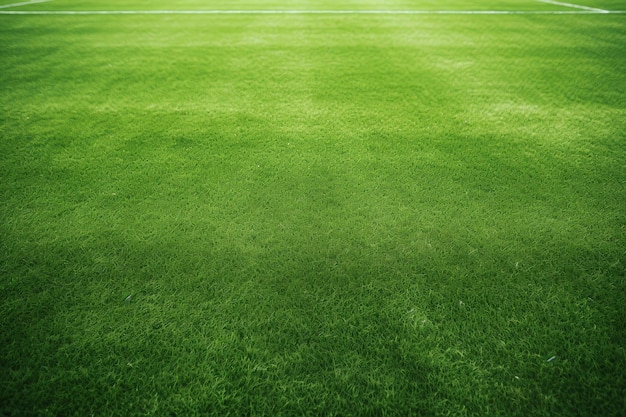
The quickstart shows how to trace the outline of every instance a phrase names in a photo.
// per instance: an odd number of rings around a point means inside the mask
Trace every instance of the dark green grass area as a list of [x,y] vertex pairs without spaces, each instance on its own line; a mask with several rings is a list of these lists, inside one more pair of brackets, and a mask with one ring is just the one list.
[[0,16],[0,412],[4,416],[45,415],[106,416],[175,415],[620,416],[626,412],[625,254],[626,22],[621,15],[551,16]]

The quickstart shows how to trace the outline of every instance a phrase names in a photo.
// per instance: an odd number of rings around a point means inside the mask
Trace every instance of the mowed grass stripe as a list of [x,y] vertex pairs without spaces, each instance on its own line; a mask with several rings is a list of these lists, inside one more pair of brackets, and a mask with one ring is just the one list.
[[606,10],[589,8],[589,10],[518,10],[397,10],[82,10],[28,11],[13,11],[1,10],[0,14],[13,15],[560,15],[591,14],[625,14],[626,10]]
[[590,11],[603,12],[607,12],[607,10],[596,8],[586,6],[572,3],[568,3],[555,1],[551,0],[537,0],[540,1],[540,2],[550,4],[572,8],[580,9]]
[[620,415],[623,410],[624,376],[623,331],[625,229],[624,204],[624,34],[620,16],[570,16],[556,26],[554,16],[480,17],[438,16],[281,17],[237,16],[39,18],[6,17],[1,25],[0,118],[1,348],[2,414],[135,415],[157,414],[346,415]]
[[23,6],[41,3],[43,3],[51,0],[33,0],[29,1],[16,3],[4,4],[0,4],[0,9],[7,8]]
[[111,1],[99,8],[95,6],[99,3],[74,2],[63,0],[57,0],[46,5],[44,10],[33,10],[32,3],[28,2],[13,4],[9,7],[18,7],[18,10],[10,10],[12,14],[73,14],[202,14],[237,14],[241,13],[262,14],[377,14],[494,14],[556,13],[579,11],[602,13],[611,9],[620,9],[619,3],[616,7],[610,3],[604,8],[558,2],[528,1],[521,0],[504,2],[494,1],[475,2],[470,9],[465,2],[456,0],[441,2],[430,0],[421,1],[417,6],[411,3],[399,2],[386,3],[382,8],[380,2],[371,0],[357,3],[349,1],[339,2],[329,2],[322,0],[307,2],[296,1],[286,5],[280,2],[229,2],[217,0],[210,3],[191,0],[181,1],[174,4],[140,0],[129,2]]

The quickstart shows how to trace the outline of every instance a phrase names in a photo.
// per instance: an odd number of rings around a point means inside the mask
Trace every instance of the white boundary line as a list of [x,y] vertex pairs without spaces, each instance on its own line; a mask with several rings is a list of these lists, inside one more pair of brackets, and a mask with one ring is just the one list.
[[9,8],[28,5],[40,3],[51,1],[52,0],[33,0],[29,1],[4,5],[0,5],[0,9]]
[[580,9],[582,10],[548,11],[518,11],[496,10],[90,10],[28,11],[16,11],[0,10],[0,15],[581,15],[604,14],[626,14],[626,10],[622,10]]
[[609,11],[604,9],[594,8],[586,6],[579,5],[571,3],[568,3],[551,0],[537,0],[537,1],[548,4],[556,5],[573,8],[584,10],[592,11],[600,13],[608,13]]

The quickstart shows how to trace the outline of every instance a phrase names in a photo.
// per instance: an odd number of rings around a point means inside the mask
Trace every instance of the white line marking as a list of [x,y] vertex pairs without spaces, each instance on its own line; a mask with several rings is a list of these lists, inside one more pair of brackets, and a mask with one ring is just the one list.
[[600,13],[608,13],[609,11],[604,9],[594,8],[575,4],[562,2],[551,0],[536,0],[543,3],[562,6],[579,9],[584,10],[592,11]]
[[0,10],[0,15],[308,15],[435,15],[573,15],[610,14],[626,14],[626,10],[617,10],[613,11],[588,8],[592,10],[585,9],[573,11],[569,10],[561,11],[556,10],[548,11],[468,10],[99,10],[85,10],[35,11],[10,11]]
[[17,3],[2,5],[0,5],[0,9],[6,8],[10,8],[14,7],[23,6],[40,3],[51,1],[52,0],[32,0],[30,1]]

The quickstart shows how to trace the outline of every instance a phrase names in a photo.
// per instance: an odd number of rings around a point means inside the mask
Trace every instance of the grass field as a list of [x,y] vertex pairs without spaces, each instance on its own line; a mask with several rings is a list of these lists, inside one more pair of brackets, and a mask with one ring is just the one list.
[[[60,0],[22,5],[0,0],[0,147],[0,416],[204,416],[208,415],[433,416],[626,416],[626,14],[592,11],[626,11],[626,0],[578,0],[571,6],[527,0],[350,0],[234,1]],[[4,12],[115,11],[243,11],[420,10],[424,14],[104,14],[98,15],[12,14]],[[522,14],[441,14],[437,11],[508,11]]]

